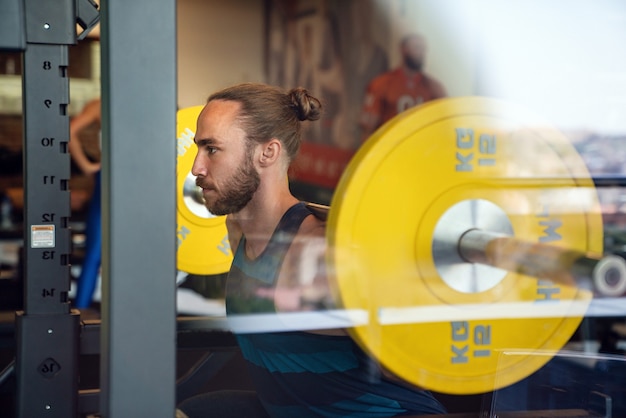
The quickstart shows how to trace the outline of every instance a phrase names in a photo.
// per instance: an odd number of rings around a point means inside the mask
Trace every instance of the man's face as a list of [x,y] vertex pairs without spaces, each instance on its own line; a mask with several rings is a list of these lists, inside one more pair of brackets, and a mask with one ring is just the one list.
[[412,36],[406,40],[402,47],[402,54],[405,65],[409,68],[416,71],[421,71],[423,68],[425,53],[426,48],[424,40],[420,37],[416,36]]
[[246,136],[237,117],[240,107],[239,102],[217,100],[207,104],[198,118],[195,140],[198,150],[192,169],[192,174],[196,176],[196,184],[203,189],[203,195],[207,209],[214,215],[224,215],[238,212],[246,206],[260,185],[260,177],[253,163],[254,148],[247,145]]

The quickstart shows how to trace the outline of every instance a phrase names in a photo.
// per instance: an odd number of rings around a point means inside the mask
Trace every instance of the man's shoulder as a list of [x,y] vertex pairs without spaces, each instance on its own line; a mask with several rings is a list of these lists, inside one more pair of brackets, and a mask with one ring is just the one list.
[[314,215],[315,216],[308,216],[302,223],[299,229],[298,234],[299,238],[309,238],[313,239],[318,238],[325,238],[326,228],[326,220]]
[[423,81],[430,89],[434,93],[435,97],[446,97],[447,93],[443,83],[436,78],[428,74],[424,73],[422,75]]

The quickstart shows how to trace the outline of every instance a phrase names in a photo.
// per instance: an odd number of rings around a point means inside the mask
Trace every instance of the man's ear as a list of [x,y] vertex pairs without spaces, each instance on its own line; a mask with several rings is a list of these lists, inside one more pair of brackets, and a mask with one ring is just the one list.
[[259,158],[259,163],[263,166],[268,166],[276,163],[279,159],[282,150],[282,146],[281,142],[277,139],[274,138],[267,142],[263,144],[261,150],[261,154]]

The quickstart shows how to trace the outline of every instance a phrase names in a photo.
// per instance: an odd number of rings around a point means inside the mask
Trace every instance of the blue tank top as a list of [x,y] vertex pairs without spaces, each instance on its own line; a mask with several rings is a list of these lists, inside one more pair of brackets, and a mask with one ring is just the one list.
[[[276,418],[337,417],[385,417],[422,414],[445,414],[445,408],[427,391],[416,390],[389,380],[382,375],[378,364],[364,353],[350,337],[322,335],[298,331],[282,332],[236,334],[237,339],[259,397],[269,415]],[[303,220],[312,214],[304,203],[297,203],[285,213],[274,232],[266,248],[259,257],[251,261],[245,254],[245,235],[241,240],[236,250],[226,287],[226,307],[228,315],[247,313],[272,313],[276,311],[272,300],[255,296],[258,288],[271,288],[275,286],[284,257]]]

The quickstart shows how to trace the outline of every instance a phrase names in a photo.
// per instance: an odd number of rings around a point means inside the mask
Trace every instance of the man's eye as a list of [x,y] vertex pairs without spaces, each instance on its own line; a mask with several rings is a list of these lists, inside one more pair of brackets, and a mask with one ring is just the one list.
[[213,147],[207,147],[207,151],[209,154],[213,154],[217,152],[217,148]]

